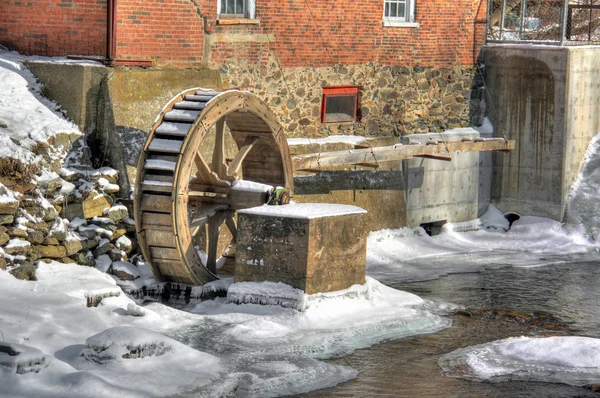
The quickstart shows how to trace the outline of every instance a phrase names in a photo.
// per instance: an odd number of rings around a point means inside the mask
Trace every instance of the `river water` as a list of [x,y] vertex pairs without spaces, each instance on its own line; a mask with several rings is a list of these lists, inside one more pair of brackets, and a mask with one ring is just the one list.
[[[588,389],[559,384],[532,382],[515,382],[493,383],[467,381],[443,376],[437,361],[444,355],[459,348],[517,336],[581,335],[600,338],[600,257],[596,254],[581,256],[560,256],[531,258],[520,254],[477,253],[469,256],[448,256],[418,260],[405,267],[409,272],[395,272],[378,270],[376,277],[389,286],[416,294],[435,303],[454,303],[464,308],[446,315],[454,321],[451,327],[435,334],[418,336],[383,343],[329,362],[352,367],[360,372],[356,379],[332,388],[312,392],[302,397],[362,397],[379,396],[402,397],[571,397],[600,396]],[[478,272],[452,274],[425,281],[417,281],[419,273],[410,271],[418,268],[439,267],[440,263],[446,263],[453,269],[471,269]]]

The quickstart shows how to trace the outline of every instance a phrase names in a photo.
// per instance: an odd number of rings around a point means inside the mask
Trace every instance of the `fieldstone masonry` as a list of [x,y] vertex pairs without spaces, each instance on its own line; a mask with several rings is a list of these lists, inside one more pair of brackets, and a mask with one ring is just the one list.
[[[360,65],[341,65],[317,68],[310,67],[278,68],[275,60],[271,59],[268,67],[261,67],[245,62],[222,65],[220,69],[223,89],[239,87],[254,93],[266,102],[279,118],[287,137],[323,137],[340,134],[370,136],[398,136],[416,133],[439,132],[454,128],[481,124],[483,112],[482,103],[482,92],[478,86],[475,66],[457,66],[450,68],[411,66],[390,66],[371,63]],[[359,85],[359,120],[355,123],[321,123],[320,117],[321,113],[322,87],[333,85]]]
[[363,217],[367,211],[355,206],[327,204],[307,204],[280,206],[264,206],[240,211],[238,215],[238,227],[235,282],[252,281],[281,281],[310,294],[334,291],[345,289],[355,284],[365,284],[366,267],[366,234]]

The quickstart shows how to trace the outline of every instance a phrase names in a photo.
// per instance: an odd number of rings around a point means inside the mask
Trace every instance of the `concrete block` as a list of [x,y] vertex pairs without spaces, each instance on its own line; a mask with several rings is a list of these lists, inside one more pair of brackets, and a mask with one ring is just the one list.
[[283,282],[311,294],[345,289],[355,284],[365,284],[366,242],[366,231],[364,227],[365,210],[355,206],[332,204],[319,204],[305,203],[282,206],[263,206],[240,211],[238,215],[238,227],[235,281],[266,281]]

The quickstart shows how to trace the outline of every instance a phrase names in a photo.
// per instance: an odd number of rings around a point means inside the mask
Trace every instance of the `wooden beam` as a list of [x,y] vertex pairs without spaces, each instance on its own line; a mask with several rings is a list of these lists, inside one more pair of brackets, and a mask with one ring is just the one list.
[[445,161],[449,162],[452,161],[452,158],[447,156],[442,156],[430,155],[427,154],[423,155],[414,155],[414,157],[423,158],[428,159]]
[[437,156],[457,152],[490,151],[509,151],[515,148],[515,140],[487,140],[479,142],[453,142],[441,143],[434,145],[421,144],[417,145],[403,145],[399,144],[391,146],[376,147],[343,151],[327,152],[292,156],[293,169],[296,171],[314,171],[316,164],[318,169],[326,169],[333,166],[349,166],[362,163],[396,161],[410,159],[417,155],[422,156],[426,155],[431,156]]

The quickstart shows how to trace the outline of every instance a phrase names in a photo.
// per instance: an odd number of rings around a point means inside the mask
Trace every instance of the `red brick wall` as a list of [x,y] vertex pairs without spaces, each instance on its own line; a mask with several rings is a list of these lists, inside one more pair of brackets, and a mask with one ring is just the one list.
[[[117,8],[116,58],[131,60],[154,60],[160,65],[189,65],[200,64],[202,60],[204,33],[204,16],[193,0],[119,0]],[[205,7],[216,16],[216,0],[213,8]]]
[[[220,26],[216,24],[217,0],[119,0],[117,11],[117,59],[155,60],[158,65],[198,66],[202,62],[205,32],[214,33],[270,34],[272,44],[264,40],[257,42],[232,42],[215,41],[211,47],[209,67],[229,62],[263,62],[273,50],[283,67],[311,66],[318,67],[340,64],[361,64],[373,62],[385,65],[408,65],[439,66],[464,65],[473,63],[483,39],[485,23],[485,0],[416,0],[416,21],[421,24],[418,28],[382,27],[382,0],[342,1],[320,0],[257,0],[256,13],[261,25]],[[24,53],[45,55],[90,54],[105,55],[106,0],[1,0],[0,5],[0,42],[8,43]]]
[[0,0],[0,43],[16,49],[24,54],[59,56],[71,54],[84,55],[105,55],[106,43],[106,0]]
[[[271,1],[257,0],[257,17],[260,21],[260,26],[216,26],[215,15],[209,15],[211,27],[215,32],[271,34],[274,39],[272,43],[254,44],[253,59],[259,58],[258,47],[265,51],[274,51],[283,67],[315,66],[320,67],[338,64],[359,64],[371,62],[387,65],[451,66],[472,64],[484,39],[486,0],[416,0],[416,20],[421,26],[416,28],[382,26],[383,2],[379,0],[345,1],[315,0],[291,0]],[[242,43],[214,44],[211,56],[212,66],[245,58],[245,53],[253,49]]]

